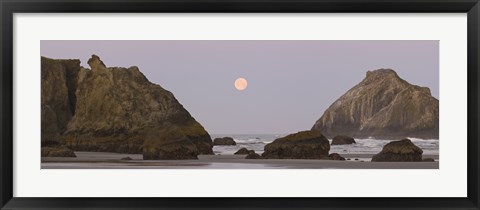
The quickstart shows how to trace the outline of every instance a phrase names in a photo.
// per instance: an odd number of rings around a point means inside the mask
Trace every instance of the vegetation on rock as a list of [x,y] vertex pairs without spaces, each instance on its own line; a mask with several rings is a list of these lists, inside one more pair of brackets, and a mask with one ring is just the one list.
[[422,156],[423,150],[414,144],[408,139],[404,139],[399,141],[393,141],[389,143],[384,146],[381,152],[372,157],[372,162],[413,162],[422,161]]
[[318,131],[302,131],[297,133],[291,134],[281,138],[276,139],[271,143],[265,145],[264,152],[262,155],[263,158],[270,159],[321,159],[327,157],[330,149],[330,145],[328,140]]

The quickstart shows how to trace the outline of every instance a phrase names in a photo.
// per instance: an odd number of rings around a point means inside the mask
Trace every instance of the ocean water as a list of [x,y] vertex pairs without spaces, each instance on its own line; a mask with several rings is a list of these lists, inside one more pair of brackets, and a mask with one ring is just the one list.
[[[233,154],[241,148],[244,147],[250,150],[254,150],[258,154],[264,153],[264,145],[272,142],[276,139],[285,136],[285,134],[236,134],[238,135],[230,134],[212,134],[212,139],[220,137],[232,137],[238,145],[234,146],[214,146],[213,150],[215,154]],[[355,139],[356,144],[346,145],[332,145],[329,153],[350,154],[375,154],[381,151],[384,145],[392,141],[393,140],[369,139]],[[424,155],[439,155],[439,140],[435,139],[427,139],[409,138],[413,143],[422,149]],[[331,139],[329,139],[330,143]]]

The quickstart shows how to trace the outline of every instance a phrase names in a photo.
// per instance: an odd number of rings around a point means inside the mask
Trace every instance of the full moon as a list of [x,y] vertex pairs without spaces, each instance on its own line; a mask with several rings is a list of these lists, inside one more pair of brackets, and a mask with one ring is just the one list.
[[236,79],[234,85],[237,90],[241,91],[245,89],[246,89],[247,85],[247,80],[245,78],[239,77],[241,78]]

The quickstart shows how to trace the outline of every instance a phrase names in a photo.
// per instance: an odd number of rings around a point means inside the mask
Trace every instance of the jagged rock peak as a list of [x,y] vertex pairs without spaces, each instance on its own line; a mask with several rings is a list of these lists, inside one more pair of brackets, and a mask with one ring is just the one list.
[[[108,75],[112,79],[120,77],[123,77],[123,79],[135,79],[139,81],[151,83],[146,77],[140,70],[137,66],[132,66],[127,68],[121,67],[107,67],[98,55],[93,54],[91,58],[87,62],[91,68],[92,72],[96,72],[104,75]],[[87,69],[81,68],[88,71],[90,69]]]
[[89,62],[87,62],[92,69],[92,70],[95,69],[101,68],[99,69],[105,69],[106,67],[106,66],[100,58],[100,57],[94,54],[93,54],[89,60],[87,61]]

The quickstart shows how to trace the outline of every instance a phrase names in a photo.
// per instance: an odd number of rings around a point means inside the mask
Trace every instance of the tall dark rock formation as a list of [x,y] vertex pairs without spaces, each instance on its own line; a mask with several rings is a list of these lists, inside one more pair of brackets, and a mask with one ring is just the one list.
[[438,138],[439,134],[439,100],[431,96],[429,88],[413,85],[400,78],[395,71],[388,69],[380,69],[373,71],[368,71],[365,79],[345,93],[331,105],[314,125],[312,130],[318,130],[328,137],[332,137],[339,134],[362,138],[370,137],[377,138],[386,138],[390,139],[407,137],[430,138]]
[[55,60],[42,57],[41,62],[41,127],[41,134],[42,146],[54,145],[58,140],[59,135],[65,131],[68,123],[71,119],[75,112],[75,108],[76,98],[75,93],[77,85],[78,74],[80,70],[80,60]]
[[[43,132],[57,134],[54,140],[74,150],[118,152],[125,153],[143,153],[151,145],[157,145],[151,134],[168,127],[173,127],[192,144],[196,147],[198,154],[212,154],[212,141],[210,136],[205,130],[175,98],[173,94],[160,86],[152,83],[141,73],[137,67],[124,68],[114,67],[106,67],[97,55],[93,55],[88,63],[92,69],[81,68],[79,60],[55,60],[42,57],[42,140],[44,139]],[[144,145],[145,138],[149,138],[149,143]],[[52,76],[43,78],[43,74]],[[159,136],[162,142],[166,138]]]

